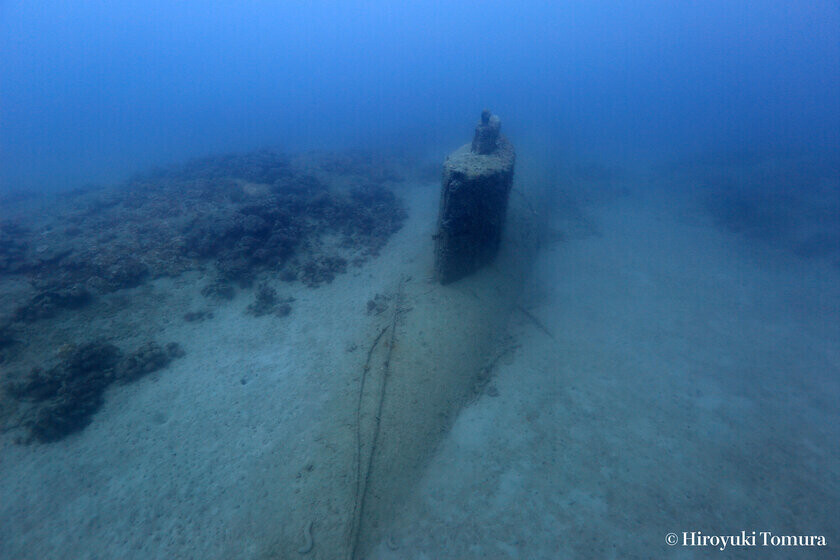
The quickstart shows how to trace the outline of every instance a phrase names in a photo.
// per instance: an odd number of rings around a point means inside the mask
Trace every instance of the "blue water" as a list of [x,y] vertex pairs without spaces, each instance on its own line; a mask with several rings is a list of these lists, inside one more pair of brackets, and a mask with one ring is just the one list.
[[209,2],[31,3],[9,0],[0,5],[0,123],[0,183],[3,189],[57,188],[118,179],[138,169],[191,156],[264,147],[291,149],[358,146],[420,149],[457,143],[485,105],[504,117],[507,131],[540,136],[560,153],[626,160],[719,151],[776,149],[836,152],[840,136],[840,9],[831,1],[738,3],[716,0],[699,3],[549,2],[422,2],[405,6],[387,2]]

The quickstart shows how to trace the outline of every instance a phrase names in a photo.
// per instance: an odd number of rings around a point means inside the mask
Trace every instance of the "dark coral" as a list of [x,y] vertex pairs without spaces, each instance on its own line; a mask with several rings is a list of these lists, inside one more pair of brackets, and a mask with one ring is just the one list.
[[207,285],[202,288],[201,293],[204,297],[220,301],[229,301],[233,299],[235,295],[235,288],[228,283],[221,280],[217,280]]
[[[5,368],[61,339],[75,321],[88,319],[91,309],[78,319],[71,314],[99,298],[102,310],[129,309],[130,294],[99,296],[139,286],[151,279],[197,270],[216,275],[217,280],[200,290],[204,296],[220,301],[234,298],[236,286],[249,287],[258,278],[316,286],[332,281],[338,274],[376,254],[407,218],[400,201],[385,184],[401,180],[389,158],[359,153],[301,155],[292,158],[273,152],[263,151],[200,159],[132,177],[123,184],[106,188],[93,186],[43,197],[0,195],[0,276],[15,296],[2,299],[0,338],[0,360]],[[26,423],[34,440],[51,441],[84,427],[101,404],[104,388],[116,380],[129,381],[160,367],[183,352],[177,345],[146,344],[122,359],[115,347],[104,342],[68,347],[55,364],[50,363],[9,385],[8,395],[29,405]],[[282,299],[267,285],[257,288],[251,314],[284,316],[292,311],[291,299]],[[200,320],[211,317],[210,310],[186,315],[185,320]],[[52,323],[26,324],[58,317],[54,332]],[[44,335],[27,338],[34,328],[44,329]]]
[[343,231],[346,239],[352,240],[367,247],[370,254],[377,254],[391,236],[401,228],[407,214],[400,204],[393,191],[381,187],[369,186],[365,188],[357,188],[351,191],[351,199],[353,203],[353,211],[343,225]]
[[30,433],[31,438],[43,442],[55,441],[82,429],[88,425],[92,416],[102,404],[104,391],[113,379],[113,374],[121,355],[119,349],[109,343],[93,342],[77,346],[66,347],[62,352],[62,360],[56,365],[48,369],[34,368],[24,379],[9,384],[6,389],[16,399],[34,402],[24,422]]
[[282,202],[273,196],[269,196],[259,204],[253,204],[223,215],[218,214],[198,218],[185,228],[183,251],[189,256],[214,259],[222,278],[247,286],[252,282],[255,275],[259,270],[280,266],[292,255],[300,243],[303,229],[303,219],[283,210]]
[[179,345],[171,343],[164,348],[153,342],[147,343],[125,357],[117,347],[109,343],[98,341],[77,345],[64,346],[59,353],[59,363],[47,369],[35,367],[21,379],[7,383],[5,389],[8,394],[19,401],[31,403],[31,407],[26,412],[22,423],[29,431],[30,439],[42,442],[52,442],[85,428],[90,422],[92,417],[102,405],[106,388],[115,381],[126,383],[167,366],[173,359],[184,355]]
[[186,355],[186,354],[182,347],[178,343],[174,342],[171,342],[166,345],[166,351],[170,358],[173,359],[180,358]]
[[244,154],[231,154],[198,158],[181,165],[159,169],[137,179],[139,180],[158,181],[162,178],[175,182],[196,182],[197,186],[206,189],[217,181],[234,177],[254,183],[267,184],[281,183],[296,175],[287,156],[268,150],[262,150]]
[[109,264],[101,270],[99,278],[101,277],[100,290],[110,292],[135,287],[141,284],[148,276],[150,271],[148,266],[140,261],[130,256],[127,256]]
[[11,346],[17,343],[18,341],[10,325],[0,325],[0,349],[6,348]]
[[10,325],[0,325],[0,364],[3,364],[12,359],[15,354],[16,347],[20,341],[19,340],[15,332]]
[[14,273],[21,272],[25,269],[26,263],[26,256],[28,245],[24,238],[29,231],[15,222],[6,221],[8,222],[0,222],[0,273],[7,272]]
[[335,234],[341,236],[343,248],[360,248],[366,255],[376,255],[391,235],[401,227],[406,215],[392,191],[376,186],[357,188],[346,194],[329,192],[320,186],[312,186],[302,194],[298,191],[271,194],[232,213],[216,213],[195,219],[184,228],[182,249],[186,255],[195,258],[215,258],[215,264],[223,279],[248,286],[261,270],[284,270],[284,278],[301,278],[310,286],[333,280],[335,275],[347,269],[339,257],[316,255],[306,261],[299,275],[288,268],[292,257],[305,248],[311,248],[315,239],[324,234]]
[[214,315],[212,311],[208,310],[198,310],[200,311],[186,312],[183,317],[185,321],[190,322],[201,322],[213,318]]
[[83,285],[94,295],[138,286],[148,279],[214,264],[223,281],[248,287],[261,272],[282,273],[284,279],[303,278],[309,286],[329,281],[343,268],[331,254],[338,250],[354,253],[346,256],[356,263],[376,254],[407,217],[398,199],[384,184],[399,179],[387,159],[354,152],[300,157],[294,160],[274,152],[261,152],[205,158],[136,176],[117,188],[105,189],[92,187],[56,197],[55,202],[27,229],[10,220],[0,221],[0,274],[26,274],[41,294],[20,312],[24,321],[47,317],[74,301],[61,295]]
[[277,295],[277,291],[266,283],[261,283],[257,288],[255,294],[255,301],[248,306],[247,311],[250,314],[258,317],[270,314],[274,314],[281,317],[288,315],[291,311],[291,307],[290,303],[295,300],[292,298],[287,298],[282,300],[278,300]]
[[77,285],[66,288],[60,288],[52,290],[42,291],[35,296],[26,304],[16,309],[14,315],[17,321],[30,322],[55,316],[60,311],[64,309],[78,309],[91,301],[91,294],[85,287]]
[[366,305],[366,311],[368,315],[379,315],[387,310],[390,298],[386,295],[382,294],[376,294],[373,299],[369,300]]
[[310,287],[316,287],[323,283],[328,283],[332,282],[336,275],[345,272],[347,266],[347,262],[344,258],[336,256],[321,256],[310,259],[301,268],[299,278],[303,283]]
[[166,367],[179,352],[180,347],[176,345],[171,349],[162,347],[155,342],[151,341],[140,346],[136,351],[129,354],[121,361],[116,369],[116,380],[122,383],[128,383],[136,380],[144,376]]
[[[259,272],[265,270],[283,271],[284,278],[305,277],[308,285],[316,285],[332,279],[336,272],[343,270],[339,261],[327,257],[328,267],[334,272],[326,274],[323,266],[313,268],[312,259],[321,259],[324,255],[313,255],[302,261],[308,270],[298,274],[292,268],[291,259],[301,252],[311,251],[315,240],[325,234],[337,234],[343,239],[342,246],[350,248],[360,248],[368,255],[375,255],[391,235],[401,227],[406,215],[393,192],[369,180],[366,185],[346,192],[334,192],[318,179],[307,174],[296,174],[289,168],[278,166],[266,176],[253,171],[248,177],[270,186],[266,190],[247,199],[246,204],[217,208],[186,223],[181,233],[183,255],[193,258],[212,258],[223,279],[248,286]],[[267,154],[257,160],[265,163]]]

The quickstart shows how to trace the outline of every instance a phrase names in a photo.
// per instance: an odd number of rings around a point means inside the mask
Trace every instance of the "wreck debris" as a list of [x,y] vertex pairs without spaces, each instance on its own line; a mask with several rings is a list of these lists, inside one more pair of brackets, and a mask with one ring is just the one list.
[[453,282],[471,274],[492,261],[499,249],[514,172],[515,154],[513,147],[500,132],[501,123],[498,117],[485,110],[482,114],[481,122],[477,125],[473,142],[463,146],[451,154],[444,164],[439,216],[435,250],[435,267],[437,279],[443,284]]

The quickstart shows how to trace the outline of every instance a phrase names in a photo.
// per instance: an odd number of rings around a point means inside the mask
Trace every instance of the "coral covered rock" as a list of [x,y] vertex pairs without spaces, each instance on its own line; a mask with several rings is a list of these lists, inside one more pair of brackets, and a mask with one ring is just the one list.
[[29,439],[42,442],[55,441],[85,428],[103,403],[105,389],[115,381],[126,383],[167,366],[173,359],[184,355],[179,345],[171,343],[164,348],[153,342],[147,343],[126,356],[113,344],[99,341],[76,345],[66,345],[60,349],[58,363],[48,368],[33,368],[22,378],[6,383],[5,390],[10,396],[29,406],[24,412],[21,424],[29,431]]
[[258,317],[269,314],[274,314],[281,317],[288,315],[291,311],[291,307],[290,303],[294,301],[293,297],[280,300],[278,299],[276,290],[265,283],[261,283],[258,287],[255,294],[255,301],[248,306],[247,311],[250,314]]
[[139,347],[136,351],[129,354],[121,361],[116,369],[115,376],[117,380],[123,383],[128,383],[167,366],[172,359],[169,353],[163,348],[155,342],[148,342]]
[[43,291],[35,296],[26,304],[15,310],[15,319],[19,321],[30,322],[55,316],[61,309],[77,309],[87,304],[91,299],[91,295],[85,287],[76,285],[68,288]]
[[118,348],[108,343],[94,342],[76,346],[67,346],[60,351],[61,361],[49,369],[34,368],[21,380],[8,384],[7,391],[15,398],[33,403],[23,422],[33,439],[44,442],[54,441],[87,426],[92,416],[103,403],[103,392],[113,379],[113,374],[121,355]]

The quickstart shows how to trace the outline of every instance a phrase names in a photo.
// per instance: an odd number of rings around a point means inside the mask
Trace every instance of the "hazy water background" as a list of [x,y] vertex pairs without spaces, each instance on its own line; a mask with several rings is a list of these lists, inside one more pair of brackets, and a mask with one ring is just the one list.
[[[292,152],[351,148],[401,152],[439,165],[444,155],[470,139],[481,108],[493,109],[517,148],[517,187],[551,186],[557,207],[534,203],[552,221],[522,305],[533,321],[513,322],[525,349],[500,363],[493,393],[460,416],[461,427],[425,443],[440,452],[420,483],[412,471],[394,472],[393,488],[403,481],[420,497],[405,511],[402,549],[472,545],[439,528],[448,525],[491,549],[505,531],[534,557],[558,544],[608,557],[617,543],[640,558],[655,554],[665,532],[720,521],[720,531],[751,529],[836,535],[837,428],[840,230],[840,5],[835,1],[527,1],[372,2],[303,0],[77,2],[0,0],[0,257],[15,263],[33,254],[70,287],[79,263],[88,280],[132,278],[130,263],[146,255],[176,266],[167,249],[184,233],[188,248],[226,238],[226,219],[247,202],[223,202],[220,220],[192,221],[208,210],[174,180],[140,194],[141,208],[112,197],[44,197],[80,223],[33,219],[32,232],[1,227],[30,221],[15,211],[13,191],[43,192],[119,182],[135,172],[197,156],[271,148]],[[245,287],[232,303],[204,302],[202,285],[231,272],[248,245],[215,252],[217,267],[115,293],[98,292],[90,310],[68,311],[47,322],[11,326],[38,364],[57,349],[102,332],[127,349],[145,337],[183,342],[188,355],[152,384],[127,386],[79,438],[42,446],[7,445],[1,487],[11,499],[0,501],[9,553],[104,550],[125,558],[129,544],[159,555],[276,545],[296,551],[306,519],[316,519],[316,554],[328,554],[327,520],[343,521],[348,461],[314,444],[316,434],[345,434],[347,413],[325,407],[348,387],[357,406],[352,354],[373,319],[362,302],[395,286],[406,257],[430,243],[438,189],[430,182],[397,194],[412,202],[412,220],[392,252],[371,263],[373,273],[306,297],[306,288],[274,278],[282,297],[300,294],[291,316],[255,329]],[[0,301],[9,311],[48,288],[7,275]],[[186,325],[197,305],[217,310],[216,323]],[[293,484],[313,454],[318,465],[303,493]],[[170,217],[173,192],[197,209]]]
[[465,141],[481,108],[490,107],[502,117],[506,132],[517,138],[539,138],[546,152],[565,159],[583,158],[613,162],[651,161],[712,152],[799,152],[835,156],[840,140],[840,5],[833,1],[671,2],[532,1],[528,2],[465,1],[400,3],[396,2],[255,1],[172,2],[157,0],[110,2],[31,2],[5,0],[0,6],[0,190],[68,188],[91,182],[113,182],[137,170],[198,155],[272,147],[291,151],[351,147],[443,153]]

